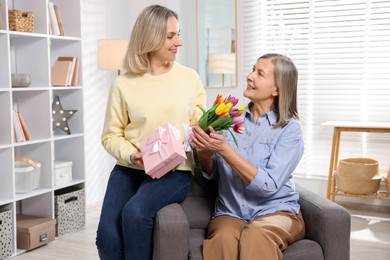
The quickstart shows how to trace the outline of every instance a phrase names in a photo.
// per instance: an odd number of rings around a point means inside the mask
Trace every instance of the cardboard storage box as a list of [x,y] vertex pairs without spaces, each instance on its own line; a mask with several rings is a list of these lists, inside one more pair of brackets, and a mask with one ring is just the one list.
[[77,231],[85,227],[85,192],[84,188],[80,189],[81,188],[71,187],[57,191],[56,190],[55,199],[55,216],[57,221],[56,228],[56,236],[61,236],[73,232]]
[[72,181],[72,161],[55,161],[54,164],[54,170],[55,174],[54,179],[54,184],[57,185],[58,185]]
[[41,164],[34,161],[30,159],[22,157],[16,157],[15,160],[15,176],[16,188],[15,186],[16,193],[26,193],[38,188],[39,188],[40,184],[41,168]]
[[159,128],[148,137],[140,143],[141,151],[144,152],[143,158],[145,170],[145,172],[153,178],[159,178],[161,177],[180,164],[186,159],[186,155],[179,130],[172,125],[168,123]]
[[18,214],[17,217],[17,248],[29,250],[45,245],[55,239],[55,227],[56,219],[26,215],[22,215]]
[[13,232],[12,215],[12,211],[8,209],[0,209],[0,259],[4,259],[9,257],[12,255],[13,239]]

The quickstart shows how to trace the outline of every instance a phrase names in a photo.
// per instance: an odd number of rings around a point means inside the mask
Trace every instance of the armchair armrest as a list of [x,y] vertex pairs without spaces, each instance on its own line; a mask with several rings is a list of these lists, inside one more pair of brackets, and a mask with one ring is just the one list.
[[349,260],[350,256],[350,241],[351,221],[351,217],[348,211],[341,206],[318,195],[296,184],[297,191],[300,193],[300,198],[299,202],[305,223],[306,233],[306,238],[313,240],[320,244],[324,255],[324,260]]
[[165,206],[157,212],[154,222],[154,231],[153,237],[154,241],[153,260],[187,259],[189,250],[189,226],[187,218],[180,204],[176,203]]

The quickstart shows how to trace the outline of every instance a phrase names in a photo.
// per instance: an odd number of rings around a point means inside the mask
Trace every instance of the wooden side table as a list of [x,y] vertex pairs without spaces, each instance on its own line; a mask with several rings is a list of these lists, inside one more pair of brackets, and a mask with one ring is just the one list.
[[378,191],[378,193],[374,195],[361,195],[349,194],[336,191],[336,185],[335,181],[334,172],[337,169],[338,165],[341,132],[359,132],[390,133],[390,123],[377,123],[359,122],[337,121],[328,121],[321,124],[327,126],[332,126],[334,127],[331,153],[329,171],[327,189],[327,199],[334,201],[336,196],[343,196],[358,197],[375,199],[390,200],[390,193],[385,191]]

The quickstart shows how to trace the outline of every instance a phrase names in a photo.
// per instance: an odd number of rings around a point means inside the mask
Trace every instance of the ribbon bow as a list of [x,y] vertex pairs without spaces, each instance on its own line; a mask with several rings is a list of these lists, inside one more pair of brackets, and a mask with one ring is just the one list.
[[163,160],[169,157],[169,152],[165,146],[162,144],[165,144],[169,142],[170,135],[167,129],[160,127],[159,126],[158,131],[157,131],[152,135],[149,137],[146,143],[147,151],[149,154],[159,153],[160,158]]

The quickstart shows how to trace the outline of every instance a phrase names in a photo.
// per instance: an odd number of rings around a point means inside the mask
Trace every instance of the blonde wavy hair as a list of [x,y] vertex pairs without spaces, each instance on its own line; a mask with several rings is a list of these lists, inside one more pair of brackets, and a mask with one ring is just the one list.
[[168,18],[173,16],[178,19],[177,13],[165,7],[158,5],[152,5],[147,7],[141,12],[136,21],[132,31],[124,60],[123,66],[127,73],[138,75],[146,73],[150,66],[150,60],[149,55],[151,52],[159,50],[165,42],[167,30],[167,22]]

